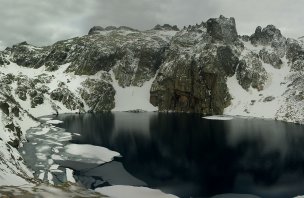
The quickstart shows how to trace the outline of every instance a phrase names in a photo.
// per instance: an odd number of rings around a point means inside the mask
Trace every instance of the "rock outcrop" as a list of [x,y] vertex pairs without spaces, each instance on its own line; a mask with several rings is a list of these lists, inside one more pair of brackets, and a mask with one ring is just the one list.
[[89,107],[89,111],[92,112],[110,111],[111,110],[115,107],[115,101],[114,97],[115,95],[115,91],[111,83],[108,82],[103,80],[88,79],[82,83],[83,87],[80,91],[81,96]]
[[235,19],[233,18],[232,17],[228,19],[221,15],[219,18],[212,18],[207,21],[207,31],[212,37],[215,41],[233,42],[237,40],[238,38],[238,36],[236,28]]
[[245,55],[243,59],[242,58],[239,64],[236,73],[236,77],[239,82],[240,85],[246,90],[247,90],[251,87],[255,88],[260,91],[264,89],[263,88],[266,82],[267,78],[267,73],[265,69],[262,65],[262,63],[258,56],[259,55],[252,52],[248,53],[250,54]]
[[[210,29],[203,24],[191,27],[178,33],[172,40],[171,45],[167,53],[167,57],[161,66],[158,74],[151,88],[151,103],[156,106],[162,111],[170,110],[175,111],[197,112],[205,114],[222,114],[224,108],[229,105],[230,97],[226,84],[226,77],[233,75],[237,66],[239,61],[235,50],[230,46],[223,43],[218,45],[213,44],[212,38],[221,39],[226,42],[232,42],[235,38],[231,34],[225,36],[226,28],[234,28],[227,25],[235,25],[232,19],[228,19],[222,18],[209,21],[210,25]],[[214,28],[221,28],[221,38],[213,34]]]
[[160,25],[159,24],[157,25],[152,29],[155,30],[163,30],[168,31],[166,30],[173,31],[180,31],[180,29],[175,25],[172,26],[168,24]]

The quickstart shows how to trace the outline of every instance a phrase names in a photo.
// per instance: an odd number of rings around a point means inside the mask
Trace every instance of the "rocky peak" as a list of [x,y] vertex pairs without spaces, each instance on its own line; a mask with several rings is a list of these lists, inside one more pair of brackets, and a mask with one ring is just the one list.
[[223,41],[228,43],[236,41],[238,38],[238,36],[236,28],[235,20],[233,17],[227,18],[221,15],[219,18],[212,18],[207,21],[207,31],[211,36],[214,40]]
[[93,27],[89,30],[88,35],[97,34],[102,31],[104,31],[104,28],[100,26],[95,26]]
[[105,28],[104,28],[100,26],[95,26],[93,27],[89,30],[88,35],[99,34],[100,32],[107,31],[123,30],[130,31],[138,31],[138,30],[125,26],[115,27],[117,26],[108,26]]
[[162,30],[175,31],[179,31],[179,29],[176,25],[172,26],[168,24],[160,25],[159,24],[157,25],[152,29],[155,30]]
[[250,40],[252,44],[257,45],[257,44],[264,45],[269,45],[274,41],[279,41],[285,38],[282,35],[280,30],[278,29],[273,25],[267,25],[266,27],[262,29],[261,25],[257,27],[254,34],[250,36]]

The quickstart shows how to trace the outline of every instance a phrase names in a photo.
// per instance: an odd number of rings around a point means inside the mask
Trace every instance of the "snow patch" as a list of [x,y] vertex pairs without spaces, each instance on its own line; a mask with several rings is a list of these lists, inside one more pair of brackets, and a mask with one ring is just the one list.
[[150,91],[154,78],[144,83],[142,87],[138,87],[134,86],[126,87],[124,88],[119,86],[118,82],[115,78],[114,74],[111,70],[111,75],[113,82],[113,86],[116,92],[115,97],[115,108],[111,111],[127,111],[139,109],[146,111],[156,111],[159,109],[158,108],[154,106],[149,102],[150,100]]
[[0,176],[0,186],[19,186],[29,184],[29,182],[22,178],[12,173],[3,172],[2,164],[0,164],[0,169],[2,170]]
[[74,183],[76,182],[73,176],[73,170],[68,168],[66,168],[66,173],[67,181]]
[[[229,115],[234,115],[249,116],[263,118],[268,118],[275,119],[278,111],[285,101],[283,94],[287,89],[287,84],[286,79],[290,73],[286,58],[283,58],[283,65],[281,69],[277,69],[268,64],[263,63],[263,66],[266,70],[268,74],[268,80],[263,90],[259,91],[251,87],[250,87],[248,91],[244,90],[238,82],[236,75],[231,77],[227,78],[227,84],[229,92],[233,99],[231,101],[231,105],[224,110],[224,114]],[[271,97],[273,100],[267,100],[267,97]]]
[[217,120],[231,120],[234,118],[231,116],[217,115],[213,115],[215,116],[207,116],[203,117],[204,119]]

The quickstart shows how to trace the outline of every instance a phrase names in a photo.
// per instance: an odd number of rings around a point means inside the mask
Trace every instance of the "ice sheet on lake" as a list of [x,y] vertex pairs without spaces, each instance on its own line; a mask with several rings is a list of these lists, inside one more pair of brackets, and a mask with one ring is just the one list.
[[73,177],[73,171],[64,167],[59,166],[61,161],[82,162],[91,163],[97,166],[104,163],[112,161],[114,157],[121,155],[118,152],[112,151],[106,148],[90,145],[85,145],[69,144],[69,140],[71,140],[72,134],[60,128],[46,124],[44,124],[39,127],[32,128],[28,133],[26,137],[30,144],[25,144],[20,150],[24,158],[28,163],[29,168],[35,171],[34,173],[35,177],[52,184],[60,183],[68,181],[72,182],[76,181]]
[[76,182],[73,176],[73,172],[74,172],[72,169],[66,168],[66,176],[68,181],[74,183]]
[[69,159],[75,159],[75,161],[86,161],[88,162],[101,164],[112,161],[114,157],[117,157],[121,155],[118,152],[112,151],[104,147],[97,146],[85,144],[69,144],[64,147],[65,153],[67,153]]
[[46,127],[43,128],[39,131],[33,133],[36,135],[43,135],[49,132],[50,130],[50,128]]
[[46,123],[51,124],[58,124],[63,123],[63,121],[57,120],[50,120],[46,121]]
[[217,115],[213,115],[215,116],[209,116],[203,117],[204,119],[217,120],[231,120],[234,118],[231,116]]
[[176,198],[178,197],[170,194],[166,194],[159,190],[157,190],[145,187],[124,186],[122,185],[114,185],[116,186],[111,186],[100,188],[95,189],[95,191],[110,197],[121,198],[131,197],[134,198],[160,198]]

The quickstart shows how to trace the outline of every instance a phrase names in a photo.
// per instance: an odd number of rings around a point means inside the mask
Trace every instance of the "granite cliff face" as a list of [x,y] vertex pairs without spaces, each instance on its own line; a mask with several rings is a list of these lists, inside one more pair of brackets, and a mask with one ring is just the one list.
[[164,62],[161,66],[151,89],[151,103],[156,106],[162,111],[171,110],[176,111],[197,112],[207,114],[222,114],[225,107],[230,104],[230,96],[225,82],[227,76],[232,76],[234,73],[239,61],[236,49],[230,45],[238,40],[233,18],[227,19],[221,16],[219,19],[211,19],[204,23],[186,28],[177,33],[172,39]]
[[[81,112],[90,111],[95,112],[112,110],[116,107],[118,98],[117,88],[147,87],[145,83],[152,81],[152,86],[148,87],[150,93],[149,102],[161,111],[193,112],[205,114],[236,114],[263,117],[263,112],[259,115],[256,110],[264,105],[264,100],[273,103],[272,114],[264,117],[283,119],[289,121],[303,121],[303,116],[298,107],[303,108],[303,93],[299,90],[303,83],[301,79],[303,71],[304,60],[303,41],[285,38],[275,26],[269,25],[265,28],[257,27],[255,32],[249,36],[238,36],[235,19],[222,16],[218,18],[213,18],[199,24],[180,29],[176,26],[166,25],[157,25],[151,30],[141,31],[127,27],[106,27],[94,26],[87,35],[58,42],[50,46],[42,47],[36,47],[24,42],[8,48],[0,53],[0,64],[4,68],[11,68],[12,64],[26,68],[40,70],[36,75],[25,75],[21,73],[5,72],[1,80],[10,87],[18,99],[25,102],[30,100],[31,108],[37,108],[44,104],[49,103],[53,110],[60,113],[62,109]],[[249,102],[233,91],[234,86],[239,86],[242,93],[252,98]],[[279,94],[273,93],[268,89],[275,84]],[[66,74],[60,81],[57,77],[58,72]],[[291,108],[295,112],[294,116],[287,113]],[[264,99],[271,96],[275,99],[271,101]],[[127,97],[119,100],[131,100]],[[276,79],[277,74],[282,78]],[[232,81],[237,83],[231,85]]]

